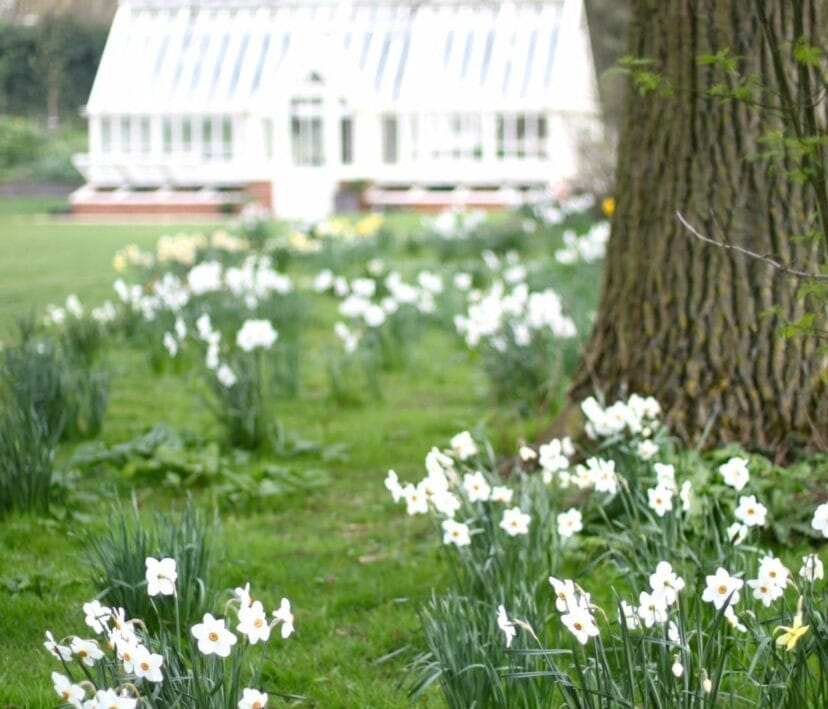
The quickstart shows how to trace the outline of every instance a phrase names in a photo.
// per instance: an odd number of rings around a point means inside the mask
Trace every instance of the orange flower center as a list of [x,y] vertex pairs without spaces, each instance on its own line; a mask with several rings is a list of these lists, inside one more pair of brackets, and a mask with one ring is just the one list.
[[727,587],[724,585],[720,585],[717,590],[719,594],[720,594],[724,595],[727,591]]
[[208,635],[208,639],[213,642],[214,642],[218,641],[219,637],[217,633],[215,632],[210,632]]

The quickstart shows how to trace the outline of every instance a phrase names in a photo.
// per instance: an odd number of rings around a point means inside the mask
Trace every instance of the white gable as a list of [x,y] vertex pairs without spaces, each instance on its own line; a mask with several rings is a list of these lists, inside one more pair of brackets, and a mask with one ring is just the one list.
[[88,105],[88,113],[242,113],[256,111],[289,93],[289,86],[304,79],[304,72],[315,68],[353,105],[380,110],[465,109],[565,109],[598,113],[595,81],[579,0],[527,0],[520,2],[415,2],[343,1],[213,0],[126,0],[119,6]]

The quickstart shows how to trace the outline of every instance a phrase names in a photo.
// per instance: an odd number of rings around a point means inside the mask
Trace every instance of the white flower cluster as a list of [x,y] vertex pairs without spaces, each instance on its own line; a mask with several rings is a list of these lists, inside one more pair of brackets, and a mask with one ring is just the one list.
[[487,219],[487,214],[482,208],[468,211],[460,209],[448,209],[442,211],[432,218],[422,220],[426,231],[446,240],[461,240],[470,238]]
[[[46,306],[45,325],[63,325],[69,317],[78,320],[84,318],[85,310],[76,294],[70,294],[66,300],[64,306],[57,306],[50,304]],[[103,324],[113,321],[118,316],[112,301],[107,300],[101,305],[90,310],[90,317],[97,322]]]
[[431,510],[442,516],[443,542],[460,547],[470,545],[472,533],[468,523],[458,521],[454,518],[462,508],[474,515],[475,505],[492,503],[505,505],[499,526],[508,536],[518,536],[528,534],[531,516],[517,507],[511,506],[514,491],[506,486],[491,484],[484,474],[472,466],[480,449],[469,432],[465,431],[452,437],[448,451],[441,451],[435,447],[427,454],[425,464],[427,474],[418,484],[402,484],[395,471],[390,470],[385,480],[385,485],[395,502],[405,502],[408,515],[426,514]]
[[563,235],[564,247],[555,251],[554,257],[560,263],[568,265],[580,262],[592,263],[603,258],[605,254],[610,232],[610,226],[609,222],[604,221],[593,224],[585,235],[579,236],[572,230],[566,230]]
[[532,344],[534,333],[547,333],[557,338],[566,339],[574,337],[576,333],[574,322],[564,314],[559,296],[551,288],[540,292],[530,292],[526,283],[519,283],[509,291],[502,281],[496,281],[488,292],[472,291],[469,295],[469,304],[466,315],[456,315],[454,321],[456,330],[465,340],[469,347],[476,348],[483,340],[499,352],[505,352],[511,342],[518,347],[526,347]]
[[605,408],[593,397],[589,397],[581,403],[581,409],[587,420],[585,430],[590,439],[610,438],[626,432],[646,439],[651,437],[660,424],[661,407],[653,397],[643,397],[633,393],[626,402],[620,400]]
[[[80,709],[135,709],[139,704],[144,683],[158,684],[164,682],[163,655],[152,651],[145,625],[140,620],[127,618],[124,609],[104,607],[97,599],[83,605],[86,625],[97,634],[106,637],[105,646],[116,654],[118,668],[104,673],[114,677],[121,675],[124,681],[118,687],[98,689],[88,681],[74,683],[71,678],[57,672],[51,673],[55,691],[65,703]],[[294,631],[294,619],[289,601],[283,597],[280,607],[271,614],[272,620],[268,619],[260,601],[253,600],[250,594],[250,585],[235,589],[235,597],[228,605],[237,605],[237,630],[251,645],[268,640],[273,627],[281,625],[281,638],[287,639]],[[227,627],[225,619],[218,619],[206,612],[201,623],[196,624],[190,629],[201,654],[227,658],[238,641],[237,636]],[[68,669],[68,663],[75,660],[87,668],[94,667],[106,657],[97,640],[85,640],[76,636],[70,636],[68,645],[57,642],[48,630],[44,647]],[[145,560],[148,596],[174,596],[176,592],[177,571],[175,559],[169,558],[157,559],[150,557]],[[267,704],[267,694],[247,687],[237,706],[241,709],[261,708]],[[87,689],[94,695],[86,699]],[[143,629],[140,635],[135,628]],[[85,670],[87,679],[92,676]]]
[[429,271],[421,271],[417,276],[417,285],[404,282],[399,272],[392,271],[381,282],[388,294],[377,300],[378,287],[375,278],[357,278],[350,281],[342,277],[334,277],[331,271],[323,271],[314,278],[314,288],[321,292],[333,289],[334,294],[342,299],[338,309],[340,314],[349,320],[350,324],[341,321],[335,324],[334,331],[348,353],[354,352],[367,329],[376,330],[382,327],[390,317],[406,308],[427,315],[433,314],[436,310],[435,296],[443,292],[444,288],[442,277]]
[[139,284],[128,285],[120,278],[115,281],[113,286],[120,300],[133,310],[140,313],[145,320],[153,321],[159,311],[166,310],[177,313],[189,303],[192,298],[218,292],[225,292],[242,301],[250,310],[274,294],[285,295],[293,291],[293,282],[289,277],[275,270],[269,257],[265,256],[249,255],[240,265],[225,268],[222,263],[214,260],[201,262],[193,266],[186,274],[183,280],[168,272],[151,284],[147,293]]

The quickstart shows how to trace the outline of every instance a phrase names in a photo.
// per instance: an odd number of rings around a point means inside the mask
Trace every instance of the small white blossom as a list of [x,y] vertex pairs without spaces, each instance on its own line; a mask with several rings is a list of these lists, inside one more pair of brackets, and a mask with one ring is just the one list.
[[224,619],[215,619],[210,613],[205,613],[202,622],[193,626],[191,632],[198,642],[198,649],[203,655],[215,654],[221,657],[228,657],[231,651],[232,646],[236,644],[237,640],[236,636],[226,628]]
[[491,496],[491,500],[505,504],[510,504],[513,498],[514,492],[512,489],[504,486],[496,486],[492,488]]
[[799,571],[799,576],[808,582],[813,583],[817,580],[822,580],[824,577],[824,568],[821,559],[815,554],[810,554],[803,557],[803,565]]
[[747,465],[749,459],[734,457],[719,467],[719,471],[723,478],[725,483],[738,491],[742,490],[750,479],[749,471]]
[[442,522],[442,528],[444,533],[443,538],[443,544],[453,544],[458,547],[466,546],[471,543],[469,529],[466,524],[457,522],[451,519],[447,519]]
[[828,502],[827,502],[820,505],[815,511],[811,524],[811,526],[825,537],[828,537]]
[[668,617],[667,612],[667,607],[663,595],[642,591],[639,595],[639,601],[638,614],[645,626],[649,628],[656,624],[661,624],[666,622]]
[[252,688],[245,688],[243,691],[243,695],[237,706],[240,709],[262,709],[267,705],[268,695]]
[[465,474],[463,480],[463,488],[468,496],[469,502],[484,501],[490,500],[491,492],[491,488],[482,473],[478,472]]
[[561,621],[582,645],[586,645],[590,637],[594,637],[599,635],[599,629],[592,614],[588,609],[581,606],[577,606],[561,616]]
[[570,508],[567,512],[557,515],[557,524],[558,534],[564,538],[568,538],[574,534],[583,530],[582,516],[580,511],[575,508]]
[[265,642],[269,639],[271,629],[266,616],[262,603],[259,601],[254,601],[248,605],[242,605],[239,609],[238,614],[239,622],[236,628],[237,632],[245,636],[250,644],[255,644],[260,641]]
[[462,462],[478,454],[478,446],[468,431],[464,431],[451,438],[450,445],[453,452]]
[[82,663],[88,667],[94,667],[97,661],[103,658],[103,653],[96,642],[82,639],[78,637],[73,637],[70,647],[72,652]]
[[648,500],[648,505],[659,517],[663,517],[667,511],[672,511],[672,489],[660,485],[647,490]]
[[511,644],[516,634],[514,623],[509,620],[503,605],[499,605],[497,611],[497,624],[499,628],[505,635],[507,648],[511,647]]
[[52,672],[51,676],[55,691],[63,702],[79,709],[82,707],[82,703],[85,698],[85,690],[79,685],[73,684],[69,678],[57,672]]
[[43,643],[44,647],[57,659],[66,662],[71,661],[73,655],[70,648],[64,645],[57,643],[50,631],[45,631],[46,641]]
[[291,609],[290,601],[286,598],[282,598],[279,608],[271,613],[276,622],[282,623],[281,632],[281,638],[286,639],[295,631],[294,622],[294,616]]
[[523,513],[517,506],[504,511],[503,517],[499,526],[511,536],[515,536],[528,534],[528,529],[531,518],[530,514]]
[[149,682],[155,683],[159,683],[163,681],[163,675],[161,669],[163,662],[163,657],[157,653],[152,653],[145,647],[139,646],[133,665],[133,669],[136,677],[145,679]]
[[737,507],[734,513],[734,517],[748,527],[762,526],[766,523],[767,508],[756,500],[755,496],[741,496]]
[[719,567],[715,574],[706,576],[706,587],[702,595],[702,601],[713,603],[716,609],[720,609],[726,605],[733,605],[739,602],[739,590],[743,587],[744,583],[741,579],[731,576],[726,569]]
[[147,592],[149,596],[166,595],[174,595],[177,576],[176,561],[172,558],[166,558],[159,560],[152,557],[147,557],[145,561],[146,569]]

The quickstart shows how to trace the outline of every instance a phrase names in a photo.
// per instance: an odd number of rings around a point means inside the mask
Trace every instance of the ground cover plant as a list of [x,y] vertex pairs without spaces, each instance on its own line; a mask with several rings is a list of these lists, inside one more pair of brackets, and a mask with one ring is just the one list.
[[[84,373],[106,366],[109,396],[99,426],[14,450],[4,471],[0,528],[1,705],[54,706],[62,695],[91,703],[113,700],[168,707],[213,690],[216,706],[252,706],[263,701],[327,706],[403,706],[411,693],[428,706],[568,702],[586,706],[626,693],[660,701],[788,701],[793,676],[807,696],[820,696],[825,595],[818,576],[825,461],[811,458],[784,472],[762,458],[749,458],[750,488],[734,492],[717,470],[745,453],[728,449],[701,456],[673,445],[652,401],[636,398],[621,406],[585,405],[591,438],[547,440],[543,433],[555,416],[591,320],[607,227],[590,199],[481,220],[480,215],[373,215],[286,227],[248,213],[238,225],[126,226],[47,222],[35,216],[47,203],[0,203],[0,337],[5,355],[22,345],[16,323],[24,316],[34,323],[29,339],[72,353]],[[668,608],[681,633],[677,644],[667,634],[668,622],[629,629],[615,621],[621,600],[639,609],[662,560],[685,582],[680,604]],[[743,585],[736,617],[762,651],[746,675],[747,640],[699,595],[720,566]],[[148,668],[128,666],[85,621],[80,609],[95,602],[111,631],[119,607],[145,651]],[[576,602],[593,592],[583,611],[599,623],[601,636],[582,646],[562,622],[550,576],[573,583]],[[761,578],[761,562],[772,551],[799,584],[768,610],[746,583]],[[290,642],[260,656],[237,609],[253,608],[251,623],[266,609],[268,633],[292,627]],[[733,514],[746,516],[749,496],[767,509],[767,523],[738,544]],[[202,632],[226,639],[227,660],[199,650]],[[682,660],[683,694],[659,693],[665,678],[676,693],[675,653]],[[617,657],[657,668],[629,679]],[[65,667],[44,648],[44,641],[73,652]],[[695,500],[689,513],[682,508],[688,480]],[[794,644],[791,653],[774,643],[781,637]],[[660,466],[673,466],[674,488]],[[796,572],[811,568],[812,584]]]

